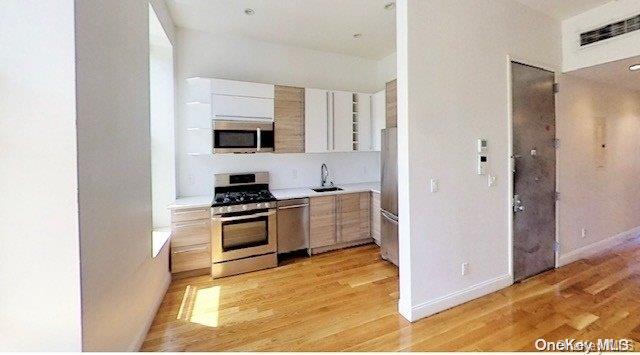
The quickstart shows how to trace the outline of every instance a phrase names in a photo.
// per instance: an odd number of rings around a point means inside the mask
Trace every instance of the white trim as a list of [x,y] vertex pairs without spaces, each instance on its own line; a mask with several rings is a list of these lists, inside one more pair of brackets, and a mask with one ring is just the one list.
[[[402,302],[399,303],[400,313],[411,322],[437,313],[467,302],[502,289],[514,284],[511,275],[504,275],[471,286],[464,289],[415,306],[410,308]],[[410,314],[406,314],[410,310]]]
[[637,238],[640,234],[640,226],[608,238],[588,245],[563,255],[559,259],[559,266],[563,266],[579,260],[586,258],[613,246]]

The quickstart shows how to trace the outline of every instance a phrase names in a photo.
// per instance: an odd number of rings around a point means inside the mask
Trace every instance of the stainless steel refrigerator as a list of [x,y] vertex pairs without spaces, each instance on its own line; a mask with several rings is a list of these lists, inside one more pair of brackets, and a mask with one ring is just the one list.
[[398,180],[397,157],[397,127],[387,128],[382,130],[381,149],[381,252],[382,258],[393,263],[398,266],[399,253],[398,240]]

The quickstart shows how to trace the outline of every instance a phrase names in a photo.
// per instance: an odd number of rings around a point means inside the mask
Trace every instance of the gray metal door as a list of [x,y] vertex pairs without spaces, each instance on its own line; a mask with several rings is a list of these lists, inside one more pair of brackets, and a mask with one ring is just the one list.
[[556,197],[555,108],[554,73],[539,68],[512,62],[513,124],[513,192],[513,259],[515,280],[519,281],[555,267],[555,244],[556,226],[555,219]]

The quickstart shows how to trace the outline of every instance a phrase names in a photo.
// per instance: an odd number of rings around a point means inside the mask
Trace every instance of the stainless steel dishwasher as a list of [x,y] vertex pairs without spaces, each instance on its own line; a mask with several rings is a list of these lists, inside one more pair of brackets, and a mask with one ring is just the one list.
[[309,243],[309,198],[303,198],[301,199],[294,199],[278,201],[277,206],[277,246],[278,254],[291,252],[303,249],[308,249]]

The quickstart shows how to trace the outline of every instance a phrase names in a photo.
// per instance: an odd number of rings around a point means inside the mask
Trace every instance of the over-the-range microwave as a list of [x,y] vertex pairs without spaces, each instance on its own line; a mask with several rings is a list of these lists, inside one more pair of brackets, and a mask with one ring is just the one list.
[[249,153],[274,152],[274,126],[273,121],[250,121],[222,120],[212,119],[213,141],[213,154],[230,153]]

